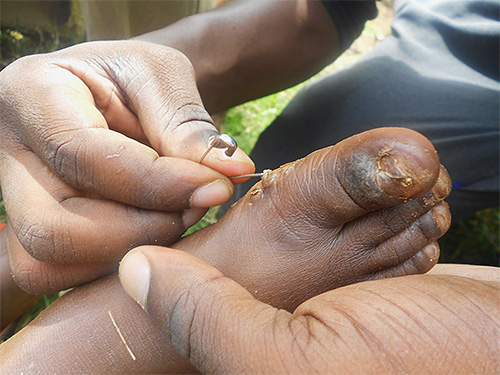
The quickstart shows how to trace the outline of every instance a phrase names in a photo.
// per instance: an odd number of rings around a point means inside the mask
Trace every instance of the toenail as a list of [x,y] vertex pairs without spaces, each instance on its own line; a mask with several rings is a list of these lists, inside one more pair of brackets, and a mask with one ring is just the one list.
[[447,230],[448,226],[448,221],[449,221],[439,208],[435,208],[432,213],[434,219],[439,228],[444,231]]
[[433,244],[428,244],[423,250],[424,252],[431,261],[437,259],[439,256],[439,249],[437,245]]
[[383,189],[385,193],[391,196],[408,196],[408,191],[416,183],[412,177],[412,173],[407,166],[393,155],[386,151],[379,158],[377,162],[378,171],[377,172],[377,184]]
[[434,200],[439,201],[445,198],[450,194],[451,190],[451,181],[449,176],[445,168],[441,166],[441,172],[438,179],[436,183],[432,189],[432,192]]
[[400,184],[405,187],[413,185],[413,180],[409,177],[405,167],[395,157],[390,154],[385,153],[387,154],[383,154],[379,160],[378,166],[380,171],[384,173],[389,177],[395,180]]

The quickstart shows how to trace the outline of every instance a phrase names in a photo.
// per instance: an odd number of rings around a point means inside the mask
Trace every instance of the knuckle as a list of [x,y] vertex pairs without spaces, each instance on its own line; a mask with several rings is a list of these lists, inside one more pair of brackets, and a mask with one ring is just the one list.
[[[313,372],[323,365],[316,355],[318,351],[318,347],[323,347],[324,344],[321,339],[325,337],[325,332],[331,333],[332,331],[321,317],[321,312],[316,313],[312,312],[309,316],[299,316],[295,317],[289,321],[289,325],[290,347],[286,348],[281,345],[276,348],[277,352],[281,352],[280,356],[283,368],[287,368],[292,371],[295,368],[301,368],[306,372]],[[327,350],[322,353],[328,355]]]
[[94,185],[92,179],[86,178],[90,175],[88,171],[93,169],[91,164],[92,158],[87,157],[86,149],[83,144],[74,133],[74,131],[69,131],[48,135],[45,139],[45,146],[44,155],[46,155],[47,164],[57,176],[70,185],[81,188],[85,190],[90,190]]
[[165,66],[165,61],[169,61],[173,68],[177,68],[182,69],[189,73],[194,73],[194,69],[192,64],[188,57],[185,54],[178,50],[170,47],[159,46],[155,49],[148,49],[149,55],[152,61],[159,64],[163,67]]
[[[198,358],[204,354],[197,351],[196,348],[202,348],[205,341],[212,339],[205,336],[211,332],[210,327],[221,315],[219,310],[215,306],[211,299],[207,298],[206,290],[212,286],[214,279],[197,285],[193,285],[179,296],[173,307],[169,322],[173,344],[185,358],[192,360],[200,359]],[[223,276],[219,276],[216,280]]]
[[41,272],[41,271],[34,260],[30,260],[18,263],[14,266],[11,267],[12,277],[15,283],[24,291],[30,294],[42,294],[46,293],[49,288],[46,286],[50,285],[50,280],[45,272]]

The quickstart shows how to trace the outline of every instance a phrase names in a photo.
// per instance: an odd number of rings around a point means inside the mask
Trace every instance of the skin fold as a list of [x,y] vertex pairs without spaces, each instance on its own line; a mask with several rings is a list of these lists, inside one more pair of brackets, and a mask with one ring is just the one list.
[[[494,374],[500,370],[500,345],[497,339],[500,332],[500,314],[498,308],[498,297],[500,290],[499,269],[491,267],[479,267],[482,276],[477,279],[470,277],[476,266],[457,267],[444,265],[433,274],[415,275],[358,283],[336,289],[317,296],[301,304],[292,314],[257,301],[249,292],[214,268],[186,253],[149,247],[136,250],[129,254],[122,263],[119,275],[125,287],[132,272],[147,274],[143,281],[148,283],[144,309],[171,337],[175,347],[203,373],[313,373],[356,374],[363,373],[386,374],[437,374],[446,373],[469,374]],[[137,300],[136,291],[128,290],[131,296]]]

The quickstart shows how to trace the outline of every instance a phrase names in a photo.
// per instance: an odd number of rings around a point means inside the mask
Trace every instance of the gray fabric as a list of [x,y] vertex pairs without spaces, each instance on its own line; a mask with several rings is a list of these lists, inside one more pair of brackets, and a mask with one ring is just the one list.
[[[455,221],[463,219],[475,211],[498,205],[499,187],[499,112],[500,88],[498,80],[499,59],[498,48],[500,32],[499,13],[500,5],[498,1],[469,0],[455,1],[406,0],[396,2],[393,34],[352,66],[306,87],[260,137],[251,155],[255,162],[257,170],[272,168],[304,156],[317,149],[334,144],[349,136],[372,128],[384,126],[401,126],[415,129],[428,137],[438,150],[441,161],[449,171],[453,181],[453,191],[449,201]],[[244,194],[256,180],[237,188],[236,199]]]
[[339,36],[340,41],[339,45],[341,51],[347,49],[352,42],[359,36],[362,31],[365,21],[375,18],[377,14],[377,9],[374,0],[349,1],[327,0],[322,0],[323,3],[336,26]]

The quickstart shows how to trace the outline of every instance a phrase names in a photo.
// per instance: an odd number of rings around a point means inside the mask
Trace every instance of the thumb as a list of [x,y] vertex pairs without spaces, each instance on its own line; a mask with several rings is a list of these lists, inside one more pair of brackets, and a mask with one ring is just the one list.
[[[156,44],[128,40],[127,43],[118,43],[117,48],[121,58],[120,64],[116,64],[116,57],[112,55],[107,65],[121,90],[130,109],[137,117],[141,128],[152,147],[162,156],[176,157],[198,162],[209,146],[210,138],[218,133],[209,114],[204,107],[196,85],[194,70],[188,58],[177,50]],[[229,176],[253,172],[254,166],[251,160],[240,148],[229,158],[222,149],[214,149],[204,160],[203,164]],[[108,113],[112,112],[112,105],[108,105]],[[122,104],[117,100],[117,105]]]
[[122,261],[119,270],[120,280],[125,291],[144,308],[150,316],[158,322],[163,330],[170,334],[173,345],[203,373],[258,373],[281,372],[294,362],[291,347],[293,341],[290,326],[292,315],[284,310],[279,310],[256,300],[250,293],[233,280],[226,277],[219,271],[196,257],[181,251],[156,247],[142,247],[129,252]]

